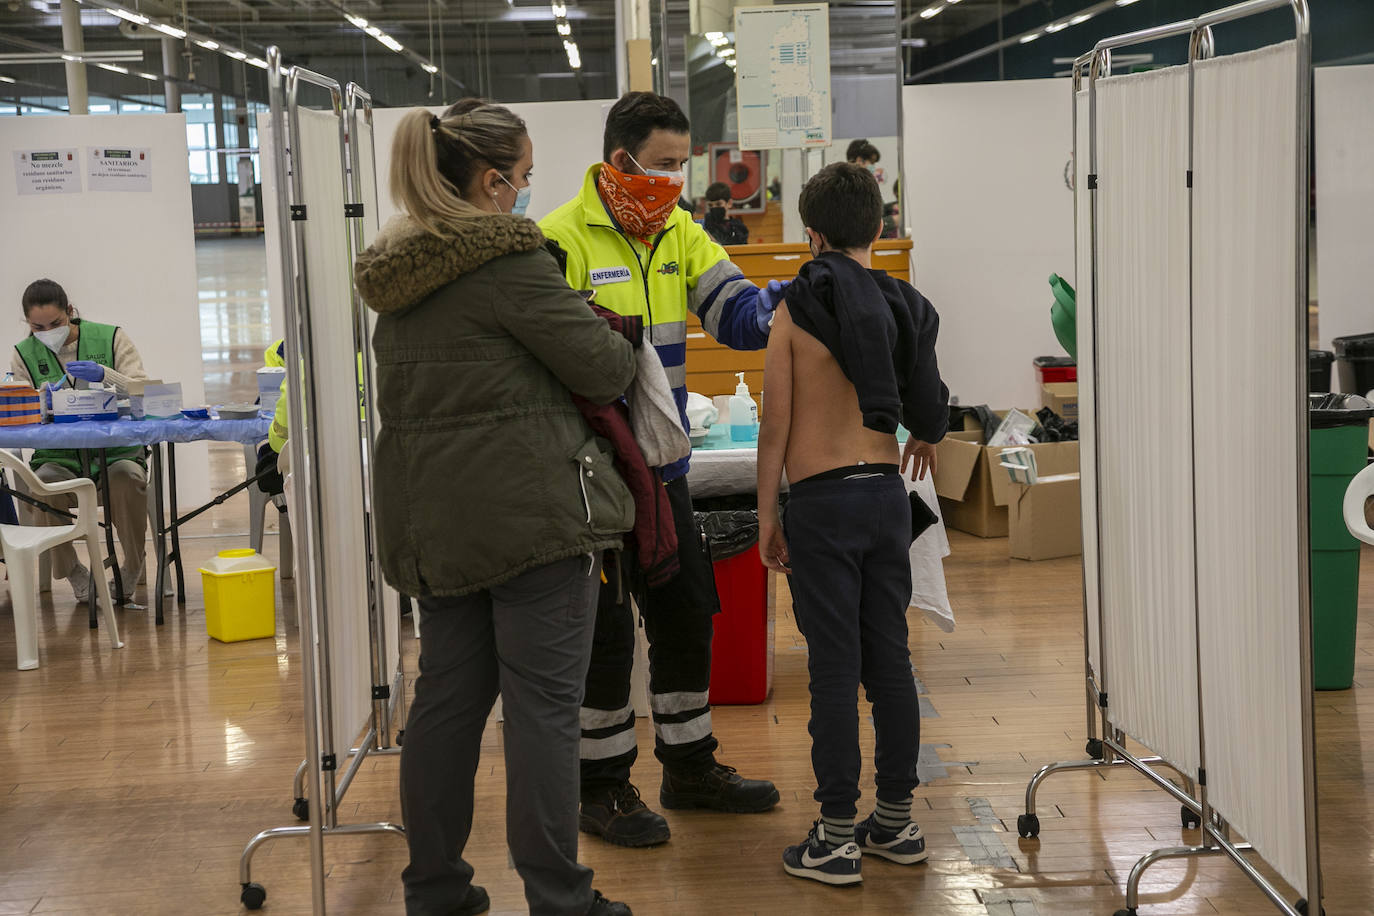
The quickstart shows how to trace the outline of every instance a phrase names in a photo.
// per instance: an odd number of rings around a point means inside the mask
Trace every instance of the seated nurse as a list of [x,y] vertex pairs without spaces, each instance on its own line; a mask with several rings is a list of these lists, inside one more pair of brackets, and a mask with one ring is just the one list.
[[[128,382],[147,378],[139,353],[123,328],[80,319],[62,287],[50,279],[39,279],[30,284],[22,295],[22,309],[31,334],[16,345],[11,367],[15,380],[40,388],[46,381],[56,385],[72,378],[114,387],[121,396],[127,396]],[[131,595],[143,576],[147,522],[147,479],[143,447],[107,449],[112,519],[122,548],[121,580],[126,592]],[[82,477],[99,478],[98,456],[90,467],[83,468],[76,450],[36,450],[30,463],[40,479],[50,483]],[[89,600],[89,572],[78,560],[71,542],[51,550],[51,568],[54,578],[67,578],[79,603]],[[25,505],[25,525],[63,525],[62,517]],[[56,508],[68,510],[75,507],[75,497],[53,496],[44,500]]]

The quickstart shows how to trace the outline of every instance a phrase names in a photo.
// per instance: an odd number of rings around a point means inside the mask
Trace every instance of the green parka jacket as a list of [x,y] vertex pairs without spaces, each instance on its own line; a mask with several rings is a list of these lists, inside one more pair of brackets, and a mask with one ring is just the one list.
[[356,262],[355,280],[365,303],[379,315],[373,340],[378,379],[379,432],[374,490],[378,547],[385,576],[398,591],[413,596],[456,596],[492,587],[531,569],[568,557],[619,547],[634,521],[632,495],[614,468],[610,445],[594,436],[572,402],[570,391],[601,404],[612,402],[628,388],[636,369],[632,345],[593,313],[567,283],[534,221],[503,214],[465,220],[456,239],[440,239],[403,215],[393,218]]

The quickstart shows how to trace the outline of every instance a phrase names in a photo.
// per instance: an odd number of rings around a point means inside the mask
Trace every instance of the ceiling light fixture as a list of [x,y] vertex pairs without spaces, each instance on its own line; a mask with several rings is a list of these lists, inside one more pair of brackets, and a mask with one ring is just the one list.
[[268,69],[268,63],[262,59],[254,57],[247,59],[247,63],[260,69]]
[[236,60],[242,61],[246,59],[248,55],[241,51],[236,50],[226,51],[228,56]]
[[213,51],[219,49],[220,45],[216,42],[210,40],[196,39],[195,43],[201,47]]
[[1068,27],[1068,22],[1059,22],[1057,23],[1053,23],[1045,27],[1045,32],[1051,34],[1059,32]]
[[345,14],[346,20],[359,29],[366,29],[369,24],[367,19],[351,14]]
[[97,66],[108,71],[126,75],[129,73],[128,69],[116,65],[104,63],[99,63]]
[[565,20],[557,22],[556,27],[557,32],[561,36],[567,37],[571,36],[571,25]]
[[734,48],[723,48],[717,52],[717,57],[724,59],[734,56],[736,52]]
[[177,39],[184,39],[187,33],[183,30],[170,25],[156,22],[150,22],[150,28]]
[[1119,7],[1123,7],[1131,5],[1139,1],[1137,0],[1116,0],[1116,5]]
[[929,7],[921,11],[920,17],[927,20],[932,18],[942,12],[944,8],[943,4],[935,6]]
[[390,50],[398,53],[404,50],[403,46],[395,39],[384,33],[377,37],[378,41]]
[[421,64],[422,69],[431,75],[437,73],[439,68],[431,63],[426,62]]
[[160,80],[160,77],[154,74],[149,73],[145,72],[139,72],[137,75],[143,79],[156,82]]
[[1084,14],[1075,17],[1069,21],[1069,25],[1078,25],[1091,19],[1093,15],[1089,14]]
[[555,0],[551,5],[551,10],[555,18],[561,19],[566,17],[567,10],[566,5],[562,0]]
[[16,84],[16,79],[8,76],[0,75],[0,82],[11,84]]
[[704,37],[710,42],[714,43],[715,41],[724,37],[723,33],[718,31],[709,31],[704,33]]
[[1041,32],[1035,32],[1022,36],[1019,40],[1019,44],[1025,44],[1033,41],[1041,37]]
[[136,24],[143,25],[148,24],[150,20],[145,16],[119,8],[108,7],[104,10],[115,16]]

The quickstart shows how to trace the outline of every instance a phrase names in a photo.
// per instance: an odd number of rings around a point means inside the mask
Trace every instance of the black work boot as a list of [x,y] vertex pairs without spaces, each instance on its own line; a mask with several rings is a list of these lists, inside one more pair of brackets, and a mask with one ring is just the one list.
[[664,818],[651,810],[642,802],[637,788],[627,781],[611,788],[583,795],[581,801],[579,827],[582,832],[598,836],[615,845],[630,847],[644,847],[662,844],[670,838],[669,826]]
[[660,798],[662,806],[667,809],[684,809],[701,808],[734,813],[756,813],[769,810],[778,803],[780,796],[774,784],[768,781],[743,779],[733,768],[713,762],[709,767],[693,770],[674,770],[664,766]]
[[587,911],[587,916],[632,916],[632,912],[629,906],[622,902],[608,900],[598,891],[594,891],[594,898],[591,908]]

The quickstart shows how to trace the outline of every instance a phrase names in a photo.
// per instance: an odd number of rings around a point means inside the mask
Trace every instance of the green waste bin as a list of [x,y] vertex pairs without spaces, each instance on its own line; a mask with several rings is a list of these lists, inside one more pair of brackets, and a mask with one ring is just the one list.
[[1366,400],[1337,394],[1311,398],[1309,438],[1309,492],[1311,591],[1313,630],[1313,686],[1320,690],[1348,690],[1353,684],[1361,544],[1349,533],[1343,521],[1342,502],[1349,483],[1366,466],[1369,423],[1374,413]]

